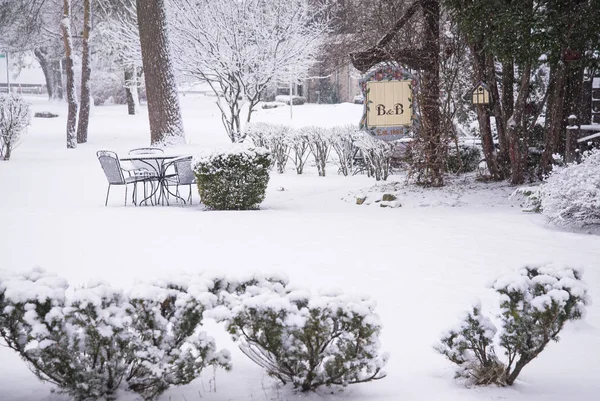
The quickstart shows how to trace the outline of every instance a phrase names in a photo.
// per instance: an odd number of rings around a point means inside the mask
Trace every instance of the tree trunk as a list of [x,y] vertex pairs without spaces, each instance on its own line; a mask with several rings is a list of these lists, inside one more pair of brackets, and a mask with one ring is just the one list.
[[[497,133],[498,137],[499,151],[497,152],[492,138],[491,148],[495,156],[495,162],[497,169],[497,175],[496,179],[502,180],[509,174],[510,168],[510,163],[508,155],[508,144],[506,128],[506,116],[501,101],[496,74],[495,61],[493,55],[487,55],[486,57],[488,84],[491,93],[490,100],[495,119]],[[490,128],[490,136],[491,134],[491,126]]]
[[[477,105],[476,108],[480,130],[483,151],[489,173],[493,180],[500,180],[504,178],[499,167],[490,124],[490,112],[487,105]],[[470,45],[473,61],[473,69],[475,73],[476,82],[487,82],[487,76],[489,72],[487,66],[488,62],[481,43],[473,42]]]
[[547,111],[547,119],[545,141],[544,151],[540,163],[540,173],[545,174],[550,171],[552,163],[552,156],[556,151],[557,145],[560,138],[561,130],[563,122],[564,97],[566,84],[567,66],[563,61],[552,67],[549,91],[551,90]]
[[61,77],[60,64],[58,60],[53,60],[49,54],[47,48],[34,48],[34,54],[39,63],[44,75],[49,100],[62,99]]
[[501,104],[503,121],[503,130],[502,135],[499,135],[500,150],[499,151],[498,160],[501,168],[506,176],[510,171],[510,161],[508,147],[507,129],[508,121],[514,110],[514,62],[511,60],[502,63],[502,81],[501,85],[502,93]]
[[67,117],[67,148],[76,148],[76,135],[77,115],[78,107],[75,90],[75,83],[73,53],[73,47],[71,29],[71,0],[64,0],[63,5],[63,19],[61,22],[61,27],[63,35],[63,39],[65,48],[65,56],[67,87],[68,116]]
[[184,134],[175,79],[167,33],[165,0],[137,0],[138,24],[145,80],[151,136],[151,145],[171,145],[184,142]]
[[134,67],[126,67],[124,71],[125,82],[126,98],[128,110],[128,115],[137,115],[139,108],[139,101],[138,86],[137,84],[138,80],[138,76],[137,69],[134,65]]
[[424,0],[422,4],[425,22],[424,49],[427,54],[427,60],[430,67],[423,70],[421,87],[422,91],[421,102],[422,124],[421,135],[424,140],[426,164],[426,181],[431,186],[443,186],[443,157],[444,143],[442,139],[441,121],[439,99],[440,88],[439,69],[439,19],[440,9],[438,0]]
[[84,0],[83,4],[84,8],[83,37],[82,62],[81,87],[81,103],[79,113],[77,132],[77,143],[87,143],[89,121],[91,97],[90,89],[91,83],[91,66],[89,42],[91,30],[91,0]]
[[527,146],[525,139],[525,110],[529,93],[531,74],[531,63],[526,63],[523,69],[518,97],[514,109],[514,111],[507,124],[508,130],[509,152],[512,167],[511,176],[511,183],[516,185],[524,183],[524,170],[526,166],[525,153]]

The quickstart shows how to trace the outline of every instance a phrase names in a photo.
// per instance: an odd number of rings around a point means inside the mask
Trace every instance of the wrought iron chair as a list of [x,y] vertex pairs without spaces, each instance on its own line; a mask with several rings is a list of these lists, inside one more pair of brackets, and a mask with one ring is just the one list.
[[189,187],[189,193],[187,200],[190,204],[192,201],[192,185],[196,183],[195,176],[191,166],[192,156],[184,156],[172,160],[169,164],[173,166],[175,170],[175,175],[167,179],[167,186],[176,186],[176,196],[182,199],[180,195],[179,188],[180,186],[184,185]]
[[97,152],[97,156],[108,181],[108,186],[105,204],[107,207],[111,185],[125,185],[125,205],[127,205],[127,184],[134,184],[133,203],[137,204],[136,194],[137,192],[137,182],[146,182],[148,178],[147,177],[132,175],[134,176],[125,177],[120,162],[116,153],[111,151],[102,150]]

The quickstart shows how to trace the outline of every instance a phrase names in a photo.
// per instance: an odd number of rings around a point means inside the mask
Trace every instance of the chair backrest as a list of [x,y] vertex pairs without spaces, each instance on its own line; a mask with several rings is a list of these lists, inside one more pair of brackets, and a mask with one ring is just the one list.
[[159,153],[164,153],[164,149],[158,148],[147,147],[145,148],[139,148],[133,149],[129,151],[129,155],[154,154]]
[[98,159],[103,169],[109,184],[124,184],[125,181],[118,157],[116,153],[111,151],[98,151],[97,154]]
[[173,164],[174,165],[178,180],[179,185],[189,185],[195,183],[195,176],[191,166],[192,157],[184,157],[186,158],[181,158],[174,161]]

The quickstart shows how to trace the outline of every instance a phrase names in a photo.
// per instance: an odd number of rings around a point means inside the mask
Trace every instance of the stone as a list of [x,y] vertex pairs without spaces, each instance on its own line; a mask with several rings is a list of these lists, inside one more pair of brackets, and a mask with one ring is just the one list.
[[357,197],[356,199],[356,203],[357,205],[361,205],[366,201],[367,197],[366,196],[364,197]]
[[386,202],[391,202],[397,200],[397,197],[393,194],[384,194],[382,198],[383,201]]
[[34,115],[34,117],[41,118],[54,118],[58,117],[58,115],[50,112],[36,112]]

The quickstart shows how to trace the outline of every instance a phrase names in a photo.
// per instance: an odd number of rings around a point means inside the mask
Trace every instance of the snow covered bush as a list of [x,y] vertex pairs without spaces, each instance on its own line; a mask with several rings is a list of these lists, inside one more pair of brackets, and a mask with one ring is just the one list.
[[367,170],[368,177],[375,177],[377,181],[382,180],[386,181],[390,171],[391,162],[393,157],[394,151],[392,144],[383,140],[375,138],[369,134],[363,131],[359,131],[355,136],[355,145],[360,151],[363,157]]
[[[589,302],[586,286],[581,282],[581,273],[575,269],[550,265],[535,267],[526,267],[496,280],[493,287],[500,295],[500,328],[496,328],[489,319],[481,315],[481,309],[478,305],[463,320],[458,328],[444,335],[436,349],[459,367],[457,376],[466,378],[470,384],[482,385],[489,384],[512,385],[525,366],[539,355],[551,341],[559,341],[558,335],[567,321],[580,319],[584,312],[584,305]],[[497,358],[493,343],[495,339],[503,350],[507,360],[502,362]]]
[[306,163],[310,155],[309,139],[308,138],[307,133],[301,130],[290,130],[289,135],[287,139],[293,155],[291,158],[294,164],[297,174],[302,174]]
[[256,209],[264,199],[267,185],[269,180],[269,170],[272,164],[271,154],[267,149],[237,145],[225,150],[202,154],[194,158],[192,164],[202,202],[209,208],[217,210],[241,210]]
[[302,134],[308,138],[308,145],[314,158],[317,168],[319,176],[326,176],[326,165],[331,148],[331,144],[329,138],[329,131],[324,128],[316,126],[309,126],[301,129]]
[[155,399],[171,386],[187,384],[199,376],[202,370],[208,366],[217,366],[230,369],[230,353],[226,350],[217,352],[214,339],[196,329],[201,326],[204,311],[215,306],[216,296],[210,293],[209,287],[191,278],[183,277],[177,280],[162,281],[149,285],[139,285],[131,292],[130,301],[132,308],[132,331],[136,334],[132,343],[136,364],[127,380],[127,385],[129,389],[139,394],[146,400]]
[[17,144],[22,134],[30,123],[31,117],[30,105],[26,102],[20,96],[12,94],[0,96],[0,160],[9,160],[13,149]]
[[456,378],[464,378],[470,383],[477,385],[484,385],[502,382],[504,378],[505,367],[498,359],[495,354],[493,342],[497,329],[489,319],[481,314],[481,305],[475,305],[470,312],[465,315],[457,327],[444,334],[435,349],[459,366],[456,373]]
[[358,133],[358,127],[351,125],[333,127],[329,138],[331,145],[337,156],[337,161],[339,169],[339,172],[345,176],[351,175],[355,154],[357,150],[354,144],[354,139]]
[[154,400],[170,386],[188,383],[199,375],[202,368],[211,365],[229,368],[229,355],[226,351],[216,352],[213,340],[197,330],[201,323],[202,313],[214,297],[206,290],[203,304],[171,283],[165,283],[137,288],[131,297],[102,283],[95,283],[67,292],[68,285],[65,280],[37,269],[0,279],[0,335],[9,347],[17,352],[36,376],[57,386],[59,391],[77,400],[116,400],[119,391],[134,391],[145,400]]
[[339,385],[343,386],[383,378],[385,374],[382,369],[388,356],[379,354],[379,334],[382,326],[374,312],[375,303],[369,299],[339,295],[329,295],[315,296],[306,291],[288,289],[283,282],[269,280],[266,285],[258,283],[246,285],[243,292],[237,290],[237,295],[226,295],[224,304],[228,306],[230,316],[222,317],[234,339],[240,342],[240,349],[253,361],[265,369],[269,375],[278,379],[284,384],[289,383],[302,391],[310,391],[322,386]]
[[541,194],[541,190],[542,186],[526,186],[517,188],[510,196],[511,199],[520,199],[524,202],[521,206],[523,212],[530,212],[539,213],[542,211]]
[[268,148],[272,155],[276,165],[278,173],[283,174],[285,171],[285,167],[289,158],[290,148],[289,143],[289,139],[291,128],[288,126],[278,124],[262,123],[255,124],[249,124],[246,129],[246,133],[253,141],[256,146],[260,146]]
[[475,147],[462,145],[458,147],[458,151],[455,147],[450,147],[446,160],[446,165],[447,171],[455,174],[464,173],[475,171],[479,163],[482,158],[481,151]]
[[582,226],[587,225],[600,224],[600,150],[594,150],[584,155],[581,164],[571,164],[565,167],[555,167],[546,180],[541,189],[541,199],[542,213],[553,223],[559,225],[575,225]]

